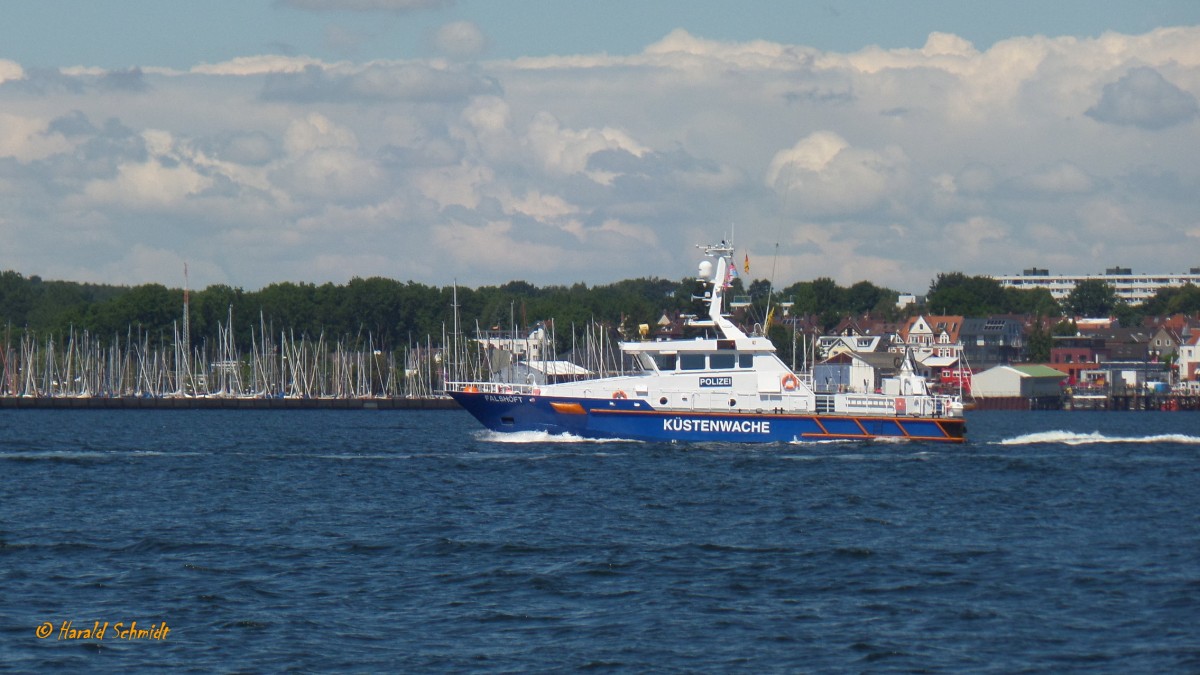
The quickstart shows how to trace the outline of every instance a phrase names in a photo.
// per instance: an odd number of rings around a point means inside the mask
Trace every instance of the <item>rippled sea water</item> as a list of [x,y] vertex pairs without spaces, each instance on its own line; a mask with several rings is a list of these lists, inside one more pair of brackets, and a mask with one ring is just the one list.
[[573,441],[532,435],[497,437],[459,411],[5,411],[0,419],[0,669],[99,671],[188,669],[197,671],[514,672],[558,670],[726,672],[923,671],[1144,673],[1200,672],[1200,415],[1191,413],[979,412],[970,414],[967,445],[817,443],[756,446]]

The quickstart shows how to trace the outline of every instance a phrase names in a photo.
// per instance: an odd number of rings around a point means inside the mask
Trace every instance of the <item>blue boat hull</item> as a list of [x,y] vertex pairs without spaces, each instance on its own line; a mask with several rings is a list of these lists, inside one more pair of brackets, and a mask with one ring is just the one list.
[[892,417],[735,412],[725,413],[658,411],[644,401],[628,399],[604,400],[470,392],[450,392],[451,396],[487,428],[499,432],[544,432],[552,434],[570,434],[585,438],[667,441],[702,441],[767,443],[824,440],[871,440],[876,439],[951,442],[964,442],[966,421],[960,418]]

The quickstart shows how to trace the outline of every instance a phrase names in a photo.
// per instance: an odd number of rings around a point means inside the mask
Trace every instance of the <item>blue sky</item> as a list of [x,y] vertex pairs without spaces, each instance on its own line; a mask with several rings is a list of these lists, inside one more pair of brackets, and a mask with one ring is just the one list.
[[4,56],[32,67],[93,66],[113,69],[152,65],[182,68],[255,54],[282,53],[313,56],[324,60],[421,58],[436,55],[428,36],[449,21],[473,21],[486,31],[490,45],[484,57],[505,58],[603,52],[620,55],[634,54],[678,27],[716,41],[764,40],[801,44],[824,50],[853,51],[872,44],[887,48],[920,46],[931,31],[952,32],[983,48],[1012,35],[1040,35],[1093,37],[1110,30],[1138,34],[1159,26],[1200,24],[1200,3],[1189,0],[1151,0],[1097,3],[1092,0],[1014,0],[1007,2],[964,0],[805,2],[793,0],[750,0],[736,3],[689,0],[608,0],[602,3],[561,0],[464,0],[426,3],[433,7],[386,11],[304,9],[284,1],[212,0],[205,2],[164,2],[160,0],[125,0],[116,4],[83,0],[49,0],[7,3],[0,27]]
[[737,246],[757,261],[752,278],[775,268],[777,286],[827,275],[845,286],[864,279],[903,291],[922,292],[939,271],[1005,275],[1032,266],[1081,275],[1120,265],[1142,272],[1179,272],[1200,265],[1200,166],[1200,2],[882,2],[582,2],[451,0],[287,0],[187,3],[136,0],[114,3],[48,0],[7,4],[0,32],[0,268],[55,279],[179,286],[185,261],[195,287],[218,283],[254,289],[276,281],[344,282],[355,276],[384,276],[432,284],[598,283],[643,276],[681,277],[693,271],[694,244],[737,230]]

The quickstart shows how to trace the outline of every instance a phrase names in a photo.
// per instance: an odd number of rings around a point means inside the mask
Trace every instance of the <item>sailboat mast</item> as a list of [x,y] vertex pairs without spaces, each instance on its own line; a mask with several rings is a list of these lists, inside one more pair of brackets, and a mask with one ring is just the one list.
[[182,366],[186,376],[186,380],[181,378],[179,384],[185,395],[195,392],[188,389],[192,379],[190,364],[190,296],[187,265],[185,261],[184,266],[185,283],[184,288],[183,321],[181,338],[182,342]]

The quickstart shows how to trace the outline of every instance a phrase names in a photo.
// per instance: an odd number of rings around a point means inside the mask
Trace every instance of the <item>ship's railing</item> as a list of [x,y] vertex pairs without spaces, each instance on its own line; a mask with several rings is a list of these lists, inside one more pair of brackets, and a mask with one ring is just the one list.
[[911,397],[917,401],[928,401],[934,415],[937,416],[959,416],[962,412],[962,406],[961,399],[958,395],[931,394],[931,395]]
[[540,393],[539,386],[530,384],[520,384],[489,382],[447,382],[445,388],[447,392],[473,392],[499,394],[512,394],[531,395]]
[[[840,402],[836,407],[837,411],[866,416],[887,415],[895,415],[901,417],[960,417],[962,413],[961,401],[955,396],[915,394],[897,396],[880,394],[857,394],[847,393],[843,406]],[[815,411],[819,414],[835,412],[834,400],[843,395],[817,394]]]

